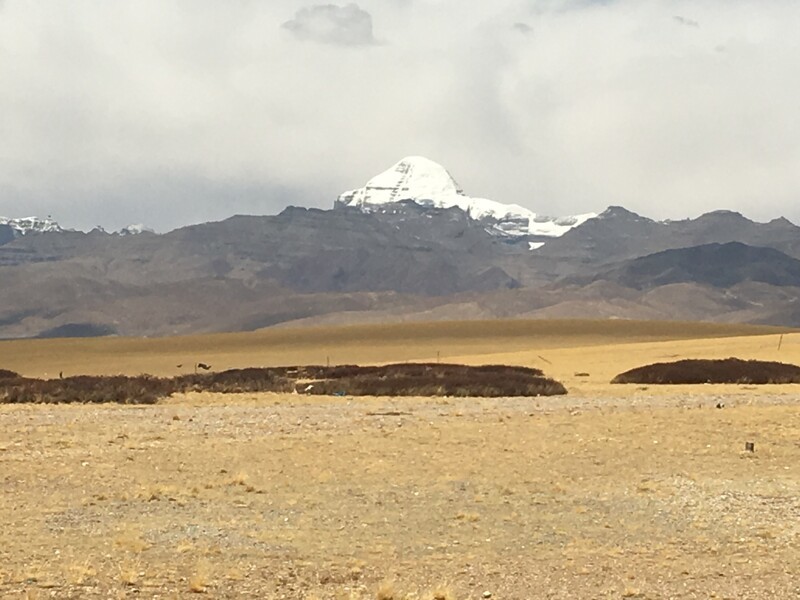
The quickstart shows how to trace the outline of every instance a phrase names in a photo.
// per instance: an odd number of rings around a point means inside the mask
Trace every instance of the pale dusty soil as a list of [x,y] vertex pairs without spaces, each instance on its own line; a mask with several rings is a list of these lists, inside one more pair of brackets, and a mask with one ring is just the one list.
[[[735,387],[658,389],[617,388],[587,382],[590,391],[552,399],[313,399],[295,396],[187,396],[152,407],[86,406],[0,406],[0,598],[171,598],[201,594],[215,598],[375,598],[383,581],[383,598],[501,598],[792,598],[800,596],[800,392],[794,386],[753,390]],[[755,454],[743,453],[745,440],[755,442]]]
[[[181,374],[201,360],[223,368],[266,365],[443,360],[473,364],[516,364],[538,367],[568,385],[570,396],[546,399],[332,399],[295,396],[185,396],[151,407],[89,406],[0,406],[0,598],[138,598],[205,597],[222,598],[413,599],[532,598],[800,598],[800,392],[800,386],[700,386],[670,387],[610,386],[607,381],[621,371],[655,361],[733,356],[800,363],[800,334],[785,335],[744,327],[575,321],[391,326],[270,332],[156,340],[55,340],[0,343],[0,366],[34,376],[83,373]],[[743,453],[745,441],[755,442],[755,454]]]

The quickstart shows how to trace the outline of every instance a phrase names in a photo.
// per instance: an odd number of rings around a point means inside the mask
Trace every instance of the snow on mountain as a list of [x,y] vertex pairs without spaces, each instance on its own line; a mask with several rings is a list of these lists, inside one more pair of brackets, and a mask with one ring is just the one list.
[[[65,231],[57,222],[50,217],[44,218],[35,217],[15,218],[0,217],[0,225],[7,225],[11,227],[16,237],[22,236],[33,233],[44,233],[61,232]],[[144,233],[153,233],[155,231],[140,223],[138,224],[132,224],[114,233],[114,235],[126,236]],[[98,225],[91,231],[102,233],[108,233],[103,226]]]
[[598,215],[594,213],[556,218],[540,215],[524,207],[514,204],[505,204],[491,200],[467,196],[447,170],[440,165],[424,157],[414,156],[405,158],[389,169],[373,178],[362,188],[340,194],[335,206],[355,207],[365,212],[381,211],[383,205],[410,200],[422,206],[441,208],[459,207],[473,219],[484,222],[490,232],[507,237],[532,236],[539,238],[559,237],[571,229]]
[[14,230],[16,235],[25,235],[31,233],[38,233],[59,232],[63,230],[57,222],[50,217],[44,218],[35,217],[13,218],[0,217],[0,225],[8,225]]
[[123,236],[138,235],[144,233],[154,233],[154,230],[147,227],[144,224],[140,223],[138,224],[132,224],[128,226],[123,228],[117,232],[119,236]]

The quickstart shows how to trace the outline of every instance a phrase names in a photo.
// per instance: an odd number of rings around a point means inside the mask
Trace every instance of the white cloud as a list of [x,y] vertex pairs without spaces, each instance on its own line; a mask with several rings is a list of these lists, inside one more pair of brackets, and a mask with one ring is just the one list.
[[[800,21],[800,5],[790,0],[618,0],[614,2],[501,0],[492,3],[460,0],[362,1],[332,12],[287,1],[144,0],[126,4],[84,0],[70,2],[6,0],[0,20],[0,214],[50,213],[70,225],[117,227],[133,221],[174,225],[242,212],[274,213],[288,202],[329,207],[340,190],[356,187],[406,154],[423,154],[446,165],[468,192],[553,213],[585,212],[618,203],[653,217],[676,218],[724,207],[761,219],[783,214],[800,222],[800,119],[795,115],[800,86],[800,54],[796,34]],[[675,15],[701,26],[681,26]],[[298,43],[297,36],[328,43]]]

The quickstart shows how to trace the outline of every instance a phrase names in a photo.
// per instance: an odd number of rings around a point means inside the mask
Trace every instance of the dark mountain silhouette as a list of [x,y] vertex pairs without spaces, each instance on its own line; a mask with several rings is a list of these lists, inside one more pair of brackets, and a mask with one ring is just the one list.
[[243,216],[182,228],[165,234],[113,235],[102,231],[31,233],[0,244],[0,337],[71,335],[162,335],[249,329],[286,324],[342,323],[374,320],[573,316],[704,319],[800,325],[795,301],[800,287],[800,228],[783,219],[757,224],[736,213],[718,211],[687,221],[657,222],[615,206],[531,252],[527,242],[503,237],[459,208],[432,208],[401,201],[369,214],[343,205],[333,211],[290,207],[276,216]]
[[778,286],[800,286],[800,261],[774,249],[749,246],[739,242],[715,243],[660,252],[628,261],[616,268],[593,278],[593,280],[607,280],[626,287],[643,290],[676,283],[697,283],[720,288],[728,288],[744,282],[755,282]]

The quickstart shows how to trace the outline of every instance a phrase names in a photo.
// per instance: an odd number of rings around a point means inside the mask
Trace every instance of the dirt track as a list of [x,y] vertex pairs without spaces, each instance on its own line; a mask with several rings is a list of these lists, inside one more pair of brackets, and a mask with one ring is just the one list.
[[[631,388],[542,400],[316,399],[294,396],[189,396],[153,407],[44,406],[0,407],[0,510],[5,517],[0,540],[0,597],[185,597],[201,591],[214,598],[372,598],[383,581],[385,598],[434,598],[481,598],[486,590],[495,598],[791,598],[800,595],[800,441],[800,389],[789,386],[751,391],[742,387],[656,391]],[[755,454],[743,453],[745,440],[756,442]]]

